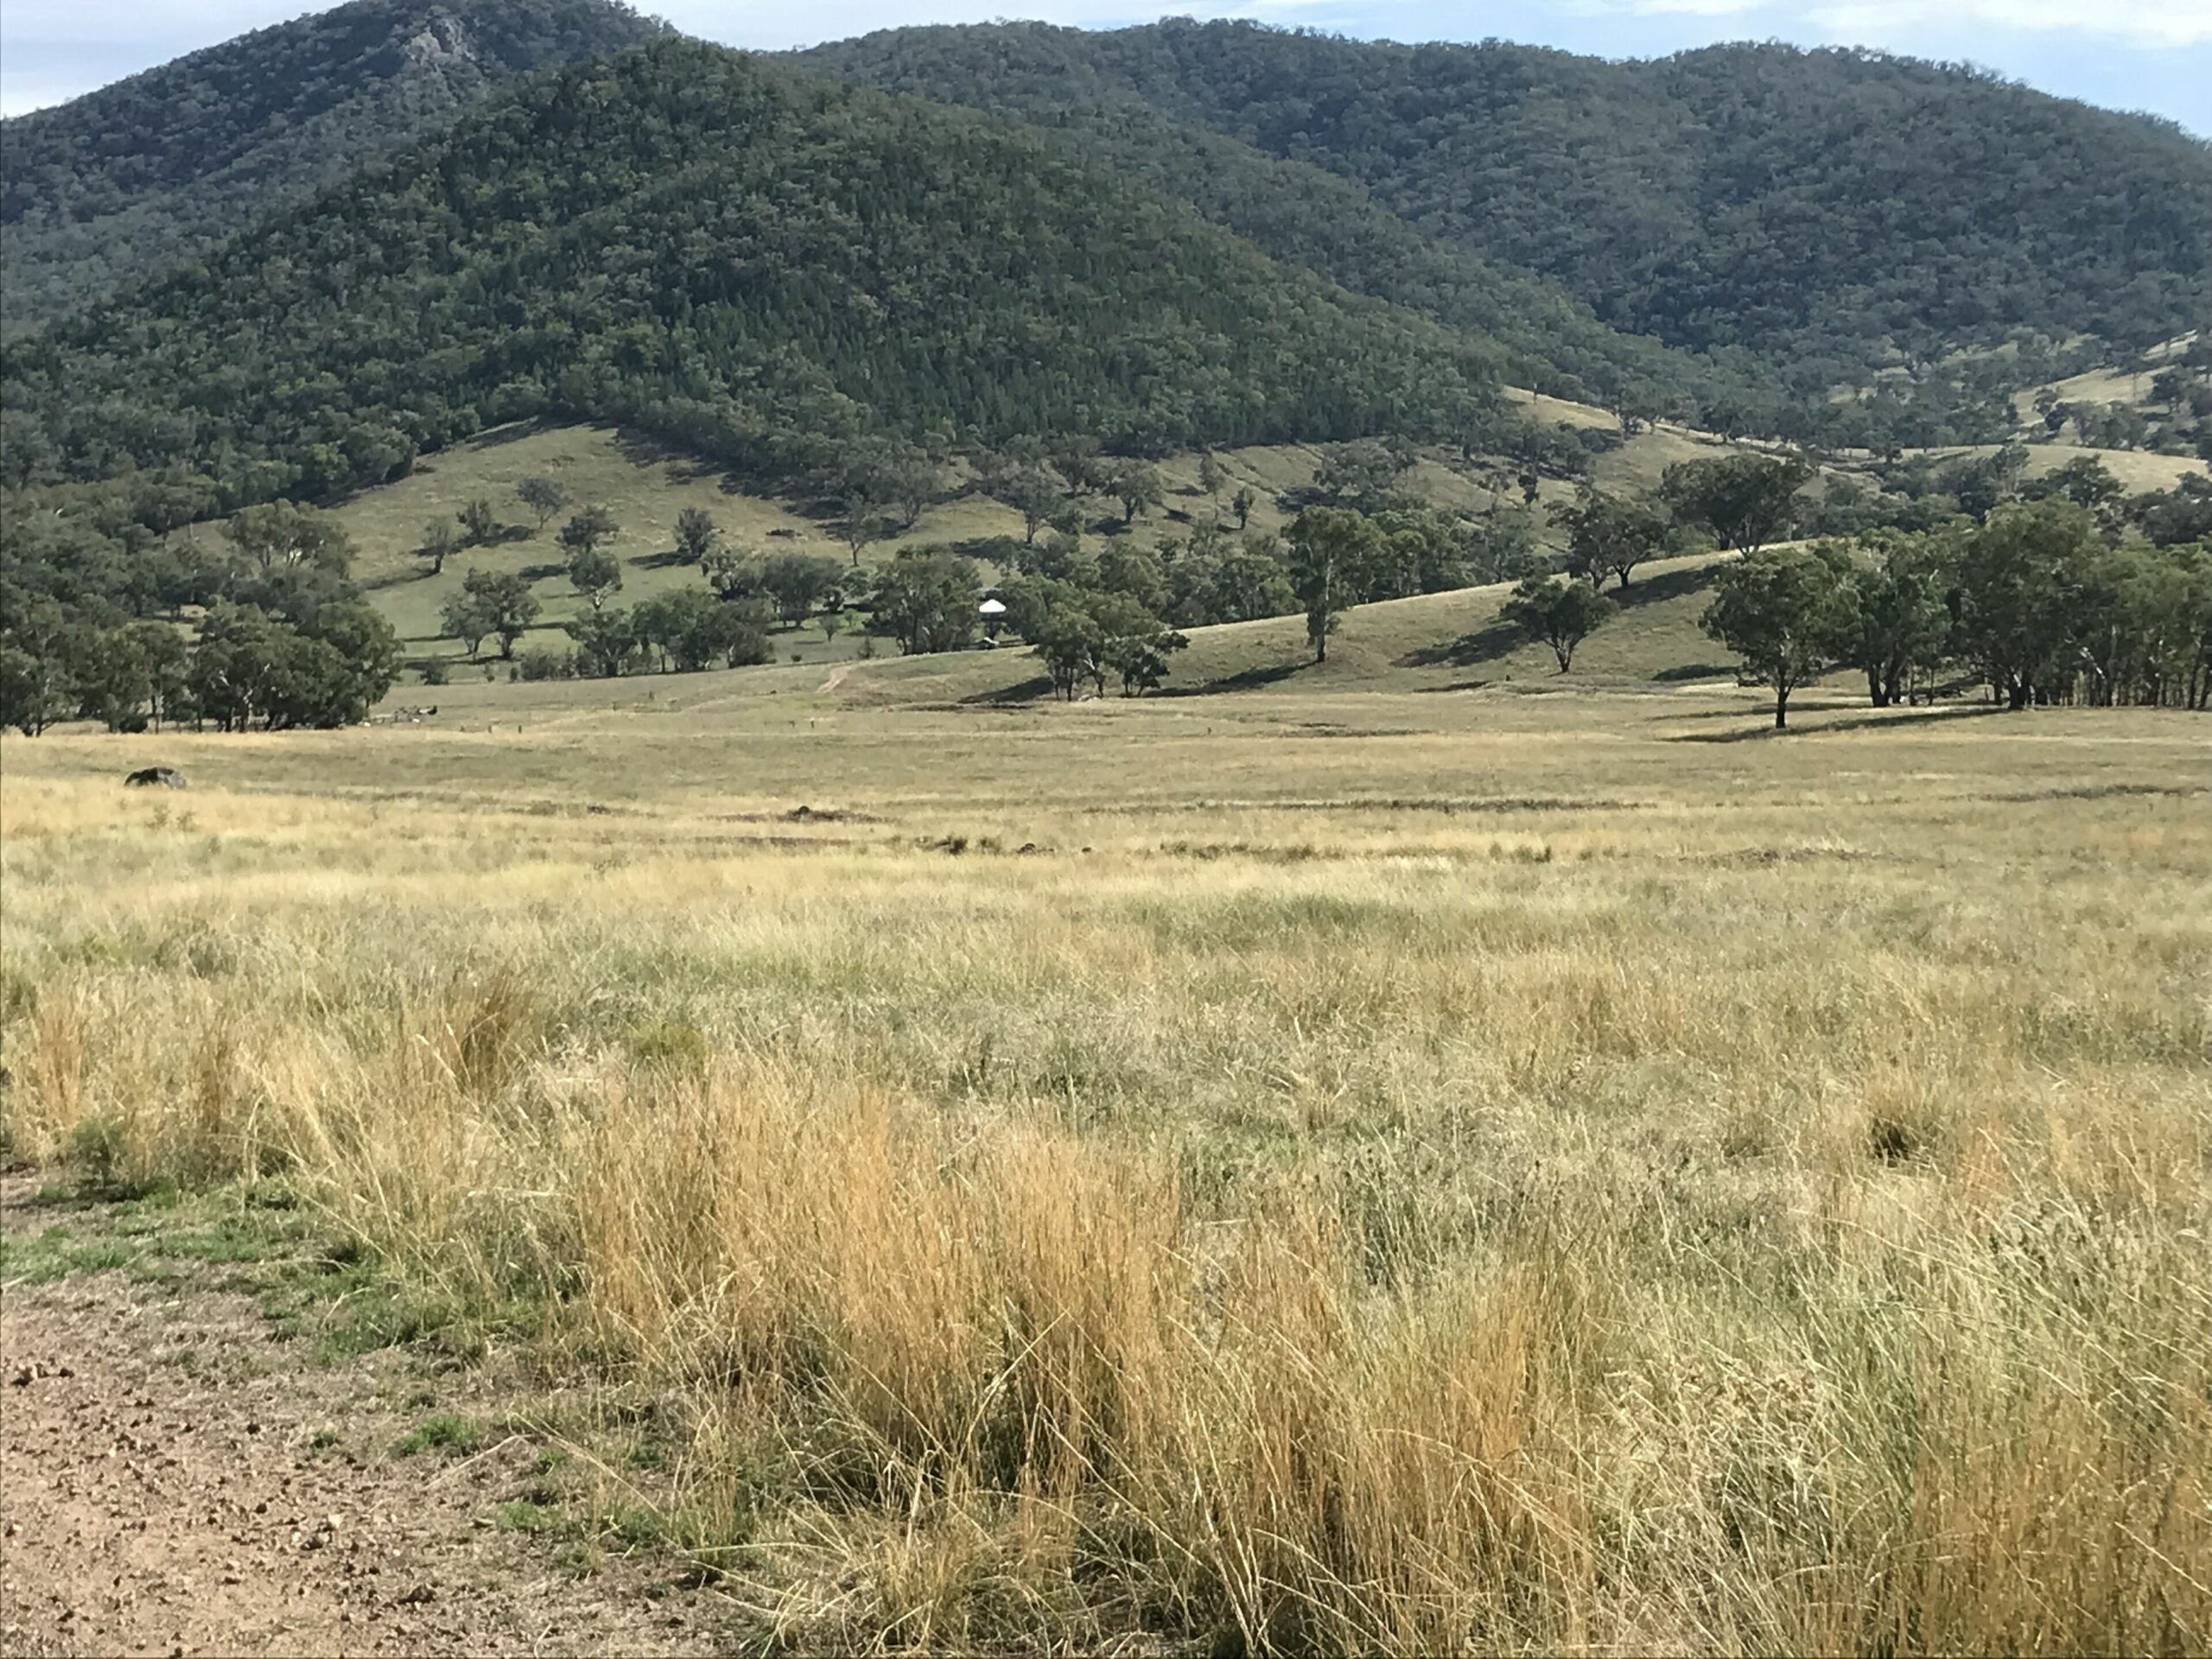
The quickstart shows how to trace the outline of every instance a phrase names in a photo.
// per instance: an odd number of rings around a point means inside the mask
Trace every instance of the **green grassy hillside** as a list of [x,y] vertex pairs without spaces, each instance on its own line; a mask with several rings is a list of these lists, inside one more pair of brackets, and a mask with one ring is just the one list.
[[[515,499],[514,488],[525,477],[551,477],[575,503],[606,505],[621,529],[611,550],[624,563],[623,604],[702,581],[699,570],[674,558],[676,518],[687,507],[709,512],[732,547],[766,552],[790,550],[851,561],[835,520],[809,515],[791,501],[741,491],[717,469],[603,426],[515,427],[499,429],[423,461],[406,479],[350,497],[334,510],[359,550],[354,571],[400,632],[411,657],[461,659],[458,644],[438,635],[440,609],[473,569],[530,575],[545,610],[520,647],[568,645],[560,626],[581,604],[568,583],[552,524],[532,534],[532,516]],[[1094,499],[1087,504],[1098,537],[1128,537],[1147,546],[1186,533],[1198,521],[1227,518],[1227,501],[1241,486],[1250,485],[1258,499],[1249,522],[1254,531],[1279,531],[1287,524],[1276,495],[1312,483],[1319,455],[1308,446],[1270,446],[1217,452],[1227,483],[1217,499],[1198,488],[1197,456],[1185,454],[1161,461],[1166,501],[1124,528],[1118,506]],[[869,568],[909,547],[1021,537],[1023,522],[1015,511],[975,492],[929,505],[913,527],[867,548],[860,563]],[[472,499],[489,499],[507,525],[502,540],[455,554],[435,577],[416,554],[429,519],[449,519]],[[1439,463],[1424,461],[1410,475],[1411,486],[1437,500],[1474,508],[1488,497],[1475,481]],[[816,628],[779,635],[779,652],[799,652],[808,661],[847,659],[862,649],[850,636],[825,650]]]
[[[514,494],[517,484],[534,475],[554,479],[574,503],[606,505],[621,529],[612,550],[624,563],[623,604],[702,581],[699,571],[674,559],[676,518],[687,507],[709,512],[732,546],[764,551],[794,550],[849,561],[836,520],[808,513],[800,504],[742,490],[715,467],[605,426],[505,427],[421,461],[408,478],[346,498],[335,510],[359,551],[354,571],[400,632],[410,658],[463,662],[457,643],[439,634],[439,612],[472,569],[531,575],[544,611],[518,648],[568,646],[561,626],[582,604],[569,585],[551,524],[540,534]],[[1279,532],[1288,524],[1277,497],[1312,485],[1321,455],[1313,446],[1276,445],[1217,451],[1226,482],[1217,498],[1198,486],[1198,457],[1187,452],[1160,461],[1166,500],[1126,527],[1118,507],[1094,498],[1088,505],[1096,543],[1125,536],[1145,546],[1185,536],[1199,523],[1230,522],[1226,504],[1242,486],[1255,490],[1252,530]],[[867,548],[861,563],[870,567],[912,545],[965,544],[1022,534],[1018,513],[976,492],[929,505],[913,528]],[[1652,428],[1594,461],[1593,480],[1607,490],[1646,493],[1671,461],[1718,452],[1718,440],[1680,428]],[[1489,482],[1511,472],[1509,464],[1465,466],[1434,454],[1421,459],[1402,480],[1408,492],[1440,505],[1479,514],[1492,502]],[[507,525],[499,542],[454,554],[435,577],[416,553],[429,519],[450,520],[467,502],[488,499]],[[850,659],[863,648],[854,636],[824,645],[817,628],[779,634],[778,653],[812,663]],[[1610,424],[1612,417],[1583,404],[1515,392],[1516,404],[1543,423]],[[1548,479],[1541,486],[1540,537],[1556,545],[1548,513],[1573,497],[1573,485]]]
[[[407,479],[350,496],[334,509],[358,550],[355,572],[401,635],[412,662],[442,658],[456,674],[480,675],[440,631],[439,612],[473,569],[529,575],[544,609],[518,649],[569,647],[563,624],[579,611],[550,524],[538,534],[513,493],[524,478],[551,477],[574,502],[606,505],[621,529],[611,550],[624,564],[623,604],[703,580],[674,556],[676,518],[687,507],[709,512],[731,546],[765,552],[794,550],[849,561],[836,521],[794,501],[743,490],[716,467],[607,426],[507,426],[423,460]],[[1204,521],[1228,522],[1226,502],[1242,485],[1254,488],[1253,530],[1281,532],[1288,524],[1277,497],[1313,484],[1321,453],[1311,446],[1274,445],[1217,451],[1227,482],[1217,498],[1199,489],[1198,456],[1186,453],[1161,461],[1166,502],[1125,528],[1118,507],[1094,498],[1088,505],[1094,546],[1125,536],[1144,546],[1184,537]],[[1408,668],[1418,650],[1449,644],[1464,613],[1494,614],[1497,594],[1478,589],[1364,608],[1331,677],[1344,682]],[[1591,642],[1575,672],[1596,679],[1645,679],[1719,664],[1687,608],[1651,604],[1632,589],[1630,611]],[[972,543],[1022,534],[1019,514],[977,492],[967,490],[927,507],[913,528],[866,549],[860,563],[869,568],[911,546]],[[1592,481],[1610,492],[1648,495],[1670,464],[1726,452],[1714,435],[1662,423],[1594,458]],[[1175,685],[1229,681],[1294,649],[1303,625],[1291,619],[1200,632],[1204,645],[1178,661]],[[1406,489],[1440,505],[1479,515],[1513,469],[1509,463],[1458,461],[1431,453],[1405,474]],[[429,519],[448,520],[472,499],[488,499],[507,526],[500,541],[454,554],[435,577],[416,553]],[[1024,677],[988,663],[938,662],[868,667],[869,683],[921,687],[937,674],[953,677],[927,696],[1001,692]],[[2149,453],[2094,452],[2132,492],[2170,488],[2179,477],[2212,474],[2206,462]],[[826,642],[813,626],[776,635],[778,661],[817,665],[855,661],[866,646],[852,633]],[[1614,417],[1586,404],[1512,391],[1508,399],[1541,424],[1611,425]],[[1484,678],[1548,674],[1551,658],[1540,649],[1480,658]],[[1540,486],[1539,541],[1556,550],[1562,538],[1552,515],[1574,495],[1572,483],[1546,479]],[[2039,476],[2085,453],[2073,445],[2030,445],[2029,476]],[[1361,643],[1367,624],[1384,629],[1378,644]],[[947,474],[956,489],[966,480],[957,466]]]
[[[1346,614],[1325,664],[1312,663],[1300,615],[1193,630],[1160,695],[1338,691],[1454,692],[1495,687],[1561,691],[1634,683],[1658,686],[1732,681],[1735,669],[1726,653],[1703,638],[1698,625],[1719,556],[1706,555],[1656,563],[1639,573],[1613,620],[1584,643],[1571,675],[1561,676],[1548,647],[1529,644],[1500,621],[1499,610],[1510,588],[1498,585],[1364,605]],[[842,700],[865,706],[1019,702],[1050,697],[1049,685],[1033,652],[1015,647],[855,664],[838,676],[834,690]]]

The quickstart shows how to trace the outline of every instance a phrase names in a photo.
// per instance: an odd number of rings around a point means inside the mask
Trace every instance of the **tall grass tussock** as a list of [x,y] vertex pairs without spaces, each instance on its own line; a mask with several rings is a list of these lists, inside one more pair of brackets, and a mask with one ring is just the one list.
[[[1200,794],[1244,761],[1231,734],[1128,808],[1084,797],[1096,754],[1076,727],[1033,742],[1027,791],[933,790],[920,770],[845,779],[867,817],[759,834],[723,800],[673,785],[610,817],[296,781],[195,791],[189,827],[120,798],[99,746],[6,751],[3,1131],[12,1156],[123,1182],[283,1182],[460,1318],[532,1310],[513,1333],[551,1373],[604,1376],[653,1401],[678,1434],[691,1544],[765,1636],[810,1648],[1271,1651],[2202,1651],[2212,1641],[2212,781],[2181,717],[2130,724],[2133,750],[2088,714],[2053,715],[2016,747],[1906,725],[1671,766],[1657,741],[1579,732],[1583,758],[1489,811],[1513,741],[1460,734],[1464,772],[1440,779],[1426,747],[1347,738],[1327,800],[1309,772],[1234,807]],[[615,723],[564,750],[618,765]]]

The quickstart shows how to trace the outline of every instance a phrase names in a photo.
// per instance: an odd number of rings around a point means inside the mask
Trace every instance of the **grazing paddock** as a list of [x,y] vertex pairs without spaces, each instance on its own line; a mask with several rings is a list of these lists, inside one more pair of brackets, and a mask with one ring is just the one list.
[[[804,1646],[1257,1650],[2205,1650],[2212,1622],[2212,726],[2161,711],[1891,712],[1815,698],[1783,740],[1733,688],[1548,696],[1309,690],[1060,707],[881,709],[817,690],[819,670],[766,695],[594,708],[572,686],[522,687],[476,721],[287,736],[7,739],[3,760],[5,1143],[12,1157],[124,1183],[288,1189],[360,1246],[437,1322],[643,1401],[671,1450],[670,1529],[760,1632]],[[176,765],[189,790],[125,792],[125,771]]]

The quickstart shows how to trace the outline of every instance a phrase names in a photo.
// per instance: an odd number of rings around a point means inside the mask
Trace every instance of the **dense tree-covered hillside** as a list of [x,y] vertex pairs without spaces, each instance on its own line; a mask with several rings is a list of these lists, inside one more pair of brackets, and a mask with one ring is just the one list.
[[0,228],[4,228],[6,319],[11,328],[31,326],[168,260],[195,252],[333,182],[362,162],[436,128],[498,84],[547,66],[597,58],[658,36],[663,29],[612,0],[359,0],[334,10],[236,38],[54,108],[8,121],[0,131]]
[[1858,52],[1742,45],[1623,64],[1503,44],[1403,46],[1186,19],[1104,34],[1026,24],[897,30],[818,49],[807,60],[853,79],[943,99],[1042,114],[1131,103],[1353,181],[1409,225],[1498,263],[1558,279],[1613,327],[1692,349],[1746,346],[1789,367],[1802,387],[2024,330],[2138,346],[2196,327],[2212,309],[2212,149],[2173,126],[2056,99],[1976,72]]
[[1494,336],[1511,354],[1506,372],[1519,384],[1567,397],[1611,405],[1694,410],[1715,398],[1732,399],[1771,416],[1784,396],[1746,353],[1695,355],[1612,328],[1554,281],[1491,264],[1463,245],[1429,236],[1394,214],[1359,185],[1304,162],[1273,157],[1198,125],[1172,121],[1141,106],[1125,104],[1055,111],[1044,124],[1058,143],[1196,208],[1281,261],[1304,264],[1347,289],[1410,308],[1447,324]]
[[777,62],[674,41],[523,83],[451,128],[217,251],[203,266],[121,296],[12,351],[6,403],[9,483],[182,466],[213,477],[225,500],[324,494],[392,475],[420,452],[499,422],[547,411],[635,423],[760,476],[804,475],[855,438],[881,431],[986,444],[1055,431],[1084,432],[1127,448],[1463,431],[1484,408],[1503,354],[1491,343],[1329,285],[1015,124],[854,89]]

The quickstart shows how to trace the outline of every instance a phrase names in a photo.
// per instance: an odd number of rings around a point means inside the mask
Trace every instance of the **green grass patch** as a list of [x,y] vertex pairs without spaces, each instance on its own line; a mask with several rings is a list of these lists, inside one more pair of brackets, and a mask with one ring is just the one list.
[[408,1458],[435,1451],[454,1456],[477,1450],[485,1438],[486,1427],[476,1421],[452,1414],[436,1413],[424,1418],[393,1446],[394,1457]]
[[493,1511],[495,1524],[499,1530],[535,1535],[548,1533],[561,1526],[563,1519],[558,1509],[530,1497],[499,1503]]

